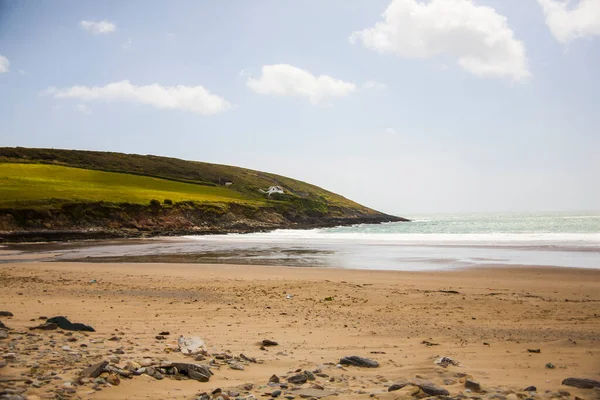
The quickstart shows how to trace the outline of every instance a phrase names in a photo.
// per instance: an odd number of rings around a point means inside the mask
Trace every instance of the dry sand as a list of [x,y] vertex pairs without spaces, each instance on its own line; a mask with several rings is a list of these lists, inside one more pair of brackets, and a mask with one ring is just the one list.
[[[441,272],[396,272],[247,266],[171,264],[107,264],[20,262],[0,264],[0,309],[14,312],[14,317],[0,319],[12,329],[9,339],[0,340],[0,353],[16,352],[17,360],[0,369],[0,379],[55,373],[60,377],[37,389],[27,385],[29,395],[55,396],[55,389],[74,379],[84,365],[116,356],[110,351],[121,347],[120,364],[147,356],[159,360],[191,360],[174,350],[178,335],[202,337],[211,353],[242,353],[265,361],[261,364],[249,364],[242,372],[223,367],[206,383],[170,379],[156,380],[146,375],[121,380],[120,385],[95,392],[90,384],[76,388],[78,397],[88,399],[193,399],[200,392],[253,382],[255,395],[268,391],[264,386],[272,374],[285,375],[297,369],[312,370],[319,368],[336,380],[318,378],[318,383],[339,393],[338,399],[378,398],[383,399],[411,398],[410,390],[387,393],[387,386],[399,380],[421,377],[443,386],[454,396],[466,390],[459,375],[470,374],[485,390],[520,391],[534,384],[542,397],[556,397],[561,390],[584,399],[597,398],[600,391],[562,386],[561,381],[568,377],[600,378],[600,270],[545,268],[491,268]],[[38,317],[58,315],[93,326],[97,333],[73,333],[76,342],[58,331],[35,331],[28,337],[28,327],[39,324]],[[379,369],[335,368],[341,356],[358,355],[378,360]],[[449,356],[461,364],[444,368],[433,364],[438,356]],[[259,350],[261,339],[275,339],[280,346]],[[52,352],[39,356],[50,340],[55,342]],[[166,341],[154,339],[162,330],[171,332]],[[439,344],[432,347],[422,344],[424,340]],[[527,352],[531,348],[540,348],[541,354]],[[555,365],[554,370],[544,367],[549,361]],[[34,361],[40,366],[31,372]],[[116,335],[120,341],[107,340]],[[67,344],[72,350],[61,350]]]

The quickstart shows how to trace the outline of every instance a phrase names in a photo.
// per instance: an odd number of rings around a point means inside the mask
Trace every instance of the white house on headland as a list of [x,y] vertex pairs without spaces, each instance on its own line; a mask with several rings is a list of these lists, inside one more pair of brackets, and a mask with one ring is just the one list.
[[267,191],[260,189],[258,190],[261,191],[263,193],[270,195],[269,196],[274,193],[284,194],[285,193],[283,189],[279,186],[271,186]]

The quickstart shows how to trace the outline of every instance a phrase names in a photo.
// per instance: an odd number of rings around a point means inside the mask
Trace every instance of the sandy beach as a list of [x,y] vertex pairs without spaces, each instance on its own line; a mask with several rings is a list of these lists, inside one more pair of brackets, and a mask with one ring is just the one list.
[[[0,309],[15,314],[0,319],[11,331],[0,343],[5,366],[0,369],[1,387],[32,398],[133,399],[194,399],[202,393],[219,388],[237,398],[258,398],[279,388],[266,385],[275,373],[283,382],[296,371],[321,371],[315,381],[306,382],[298,392],[292,384],[281,394],[302,398],[302,390],[313,387],[334,392],[341,399],[390,399],[428,397],[414,384],[388,393],[390,384],[420,378],[446,389],[454,399],[461,394],[483,398],[523,398],[531,396],[593,399],[599,397],[599,389],[580,389],[560,384],[565,377],[600,379],[600,270],[564,268],[488,268],[438,272],[404,272],[227,265],[96,263],[74,263],[29,261],[0,263]],[[210,381],[156,379],[145,374],[128,379],[121,377],[119,385],[98,385],[91,381],[78,382],[79,373],[88,365],[105,360],[123,368],[129,360],[197,362],[178,351],[177,338],[181,335],[202,337],[208,349],[205,365],[218,354],[243,355],[258,361],[245,363],[244,370],[235,370],[217,359]],[[44,322],[40,317],[62,316],[92,326],[97,332],[79,332],[27,330]],[[341,357],[355,355],[378,361],[379,368],[338,367]],[[446,356],[460,364],[443,367],[435,364],[436,359]],[[480,383],[482,392],[465,388],[465,378]],[[263,339],[275,340],[279,345],[260,349]],[[522,391],[531,385],[537,387],[537,394]],[[5,251],[4,259],[18,257]],[[165,339],[155,339],[163,331]]]

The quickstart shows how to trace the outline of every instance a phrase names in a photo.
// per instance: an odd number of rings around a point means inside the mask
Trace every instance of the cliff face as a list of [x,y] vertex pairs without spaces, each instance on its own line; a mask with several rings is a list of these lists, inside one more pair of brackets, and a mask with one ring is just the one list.
[[378,223],[408,220],[380,213],[363,214],[341,209],[334,213],[319,215],[309,215],[291,208],[280,210],[273,208],[259,208],[242,205],[229,205],[225,207],[188,203],[177,203],[169,206],[163,205],[151,206],[128,204],[86,203],[63,204],[60,208],[42,210],[28,209],[0,209],[0,242],[47,241],[86,239],[138,237],[236,233],[246,233],[279,229],[303,229],[367,223]]

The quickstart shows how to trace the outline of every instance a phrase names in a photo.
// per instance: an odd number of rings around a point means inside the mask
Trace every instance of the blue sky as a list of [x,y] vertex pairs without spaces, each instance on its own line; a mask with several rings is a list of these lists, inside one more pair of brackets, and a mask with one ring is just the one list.
[[86,149],[161,155],[234,165],[277,173],[311,182],[369,206],[400,215],[428,212],[598,210],[600,204],[600,0],[564,1],[560,0],[430,0],[226,1],[34,2],[0,0],[0,145]]

